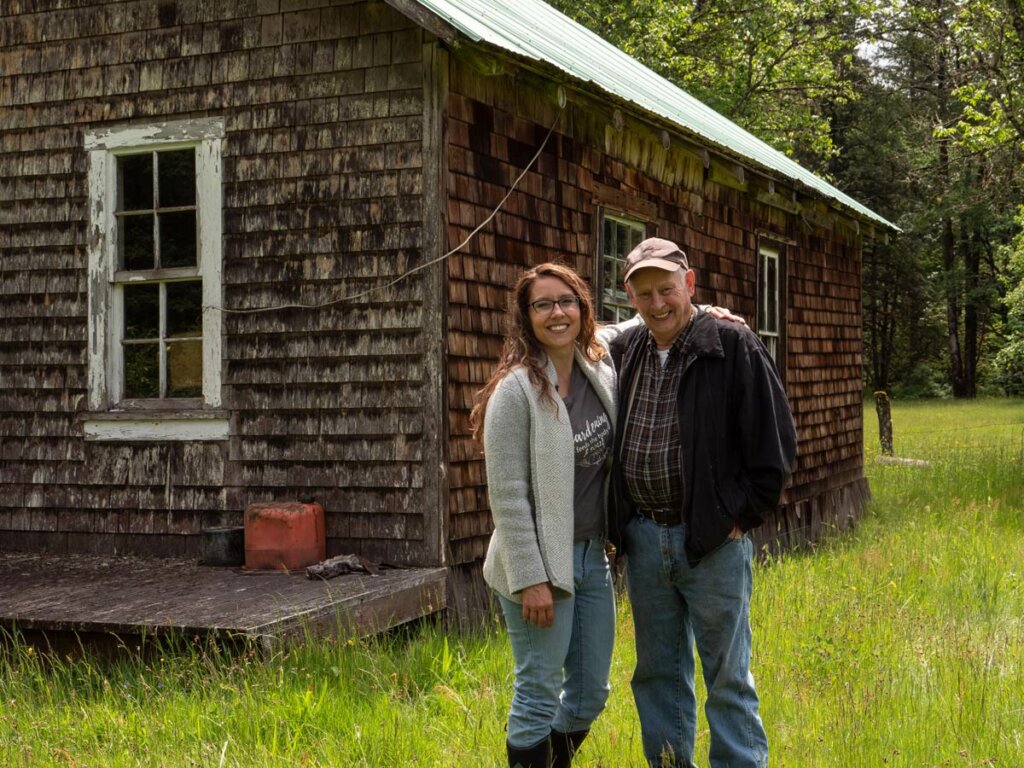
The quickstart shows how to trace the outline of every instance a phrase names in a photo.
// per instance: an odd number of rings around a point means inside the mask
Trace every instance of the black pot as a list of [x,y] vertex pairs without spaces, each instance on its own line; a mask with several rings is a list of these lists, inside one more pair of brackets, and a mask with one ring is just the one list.
[[224,526],[202,529],[202,544],[201,563],[204,565],[234,567],[242,566],[245,560],[244,539],[244,526]]

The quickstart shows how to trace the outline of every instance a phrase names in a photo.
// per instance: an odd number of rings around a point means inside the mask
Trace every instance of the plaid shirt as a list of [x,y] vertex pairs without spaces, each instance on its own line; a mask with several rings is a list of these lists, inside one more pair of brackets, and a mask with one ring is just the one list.
[[634,506],[649,513],[661,513],[665,515],[680,515],[684,491],[683,468],[681,464],[681,444],[678,426],[677,394],[684,367],[682,350],[691,327],[692,321],[669,348],[666,362],[663,367],[653,337],[648,336],[647,348],[636,374],[631,401],[620,406],[628,409],[620,459],[622,474]]

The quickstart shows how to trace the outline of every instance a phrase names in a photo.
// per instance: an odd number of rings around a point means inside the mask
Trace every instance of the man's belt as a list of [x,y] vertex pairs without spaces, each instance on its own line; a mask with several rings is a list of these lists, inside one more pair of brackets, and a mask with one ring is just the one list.
[[665,526],[678,525],[681,521],[681,516],[679,510],[651,510],[636,508],[636,515],[652,521],[659,525]]

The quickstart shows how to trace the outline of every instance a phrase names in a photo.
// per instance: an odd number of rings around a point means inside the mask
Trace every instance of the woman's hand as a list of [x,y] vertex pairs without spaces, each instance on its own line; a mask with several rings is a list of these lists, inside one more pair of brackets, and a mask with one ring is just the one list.
[[529,586],[522,590],[522,613],[524,620],[541,628],[549,628],[553,623],[553,596],[549,582],[546,582]]

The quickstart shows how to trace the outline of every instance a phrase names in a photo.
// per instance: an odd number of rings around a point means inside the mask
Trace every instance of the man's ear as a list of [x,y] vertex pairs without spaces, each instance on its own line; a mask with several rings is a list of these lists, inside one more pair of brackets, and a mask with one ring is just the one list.
[[625,284],[625,289],[626,293],[631,305],[636,309],[636,304],[631,284],[627,281]]
[[685,278],[685,282],[688,292],[691,297],[695,294],[695,272],[691,269],[686,272]]

